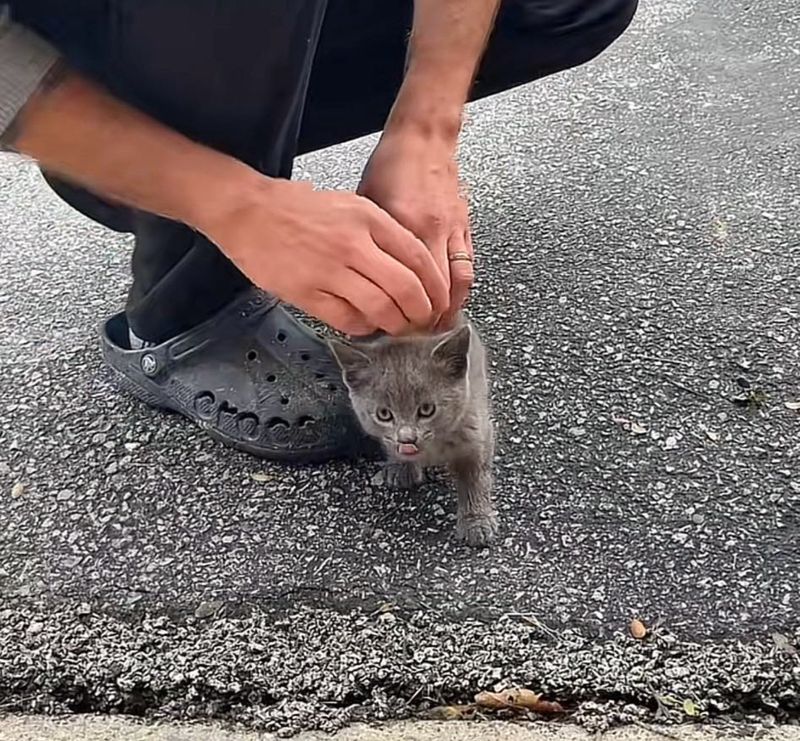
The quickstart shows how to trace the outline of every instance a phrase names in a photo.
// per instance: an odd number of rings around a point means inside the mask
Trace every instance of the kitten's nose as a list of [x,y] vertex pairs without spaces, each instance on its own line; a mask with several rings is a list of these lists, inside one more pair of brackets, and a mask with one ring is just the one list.
[[399,443],[408,444],[415,444],[417,441],[417,436],[416,432],[412,427],[404,426],[399,428],[397,435],[397,439]]

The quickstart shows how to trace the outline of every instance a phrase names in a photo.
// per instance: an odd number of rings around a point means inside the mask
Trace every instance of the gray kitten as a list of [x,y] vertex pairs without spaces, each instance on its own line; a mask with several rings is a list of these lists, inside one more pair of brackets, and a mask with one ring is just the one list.
[[424,467],[446,465],[455,480],[458,494],[457,535],[471,546],[484,546],[492,541],[497,531],[497,518],[492,499],[492,467],[494,452],[494,435],[490,412],[486,357],[484,347],[474,329],[462,315],[455,329],[443,335],[388,338],[352,345],[331,341],[332,350],[340,366],[356,414],[365,432],[381,442],[388,456],[386,482],[396,487],[409,488],[422,482]]

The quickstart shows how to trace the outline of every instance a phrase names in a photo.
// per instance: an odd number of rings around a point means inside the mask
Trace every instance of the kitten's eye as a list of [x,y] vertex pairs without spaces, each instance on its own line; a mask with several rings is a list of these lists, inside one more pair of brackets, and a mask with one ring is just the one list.
[[435,405],[431,403],[424,403],[418,407],[418,413],[419,417],[423,418],[427,418],[431,417],[435,413],[436,409]]
[[383,407],[377,410],[375,415],[379,422],[388,422],[392,421],[393,417],[392,411],[387,408]]

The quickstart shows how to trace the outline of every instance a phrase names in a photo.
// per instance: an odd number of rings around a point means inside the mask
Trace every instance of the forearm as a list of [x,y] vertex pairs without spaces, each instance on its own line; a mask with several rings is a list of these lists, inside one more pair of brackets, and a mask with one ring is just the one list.
[[464,106],[494,23],[500,0],[415,0],[413,25],[409,45],[409,54],[405,78],[387,126],[398,127],[409,125],[423,129],[425,133],[438,135],[455,140],[458,135]]
[[111,200],[186,223],[202,231],[214,220],[216,212],[236,203],[237,191],[261,176],[236,160],[192,141],[117,100],[97,86],[77,74],[64,70],[50,77],[27,103],[15,122],[7,146],[38,161],[44,168]]

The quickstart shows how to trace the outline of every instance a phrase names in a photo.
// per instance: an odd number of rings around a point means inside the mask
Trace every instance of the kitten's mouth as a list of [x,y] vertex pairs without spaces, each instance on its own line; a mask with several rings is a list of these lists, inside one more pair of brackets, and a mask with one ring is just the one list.
[[414,444],[410,443],[399,443],[397,446],[397,452],[400,457],[411,458],[417,456],[420,452],[418,447]]

